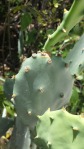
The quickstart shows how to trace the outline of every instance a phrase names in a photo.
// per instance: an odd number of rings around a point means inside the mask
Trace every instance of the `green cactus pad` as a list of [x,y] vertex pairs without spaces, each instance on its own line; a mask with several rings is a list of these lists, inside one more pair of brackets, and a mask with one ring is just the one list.
[[8,148],[6,149],[30,149],[30,142],[31,144],[30,135],[30,131],[27,125],[26,127],[22,122],[22,120],[21,122],[17,116],[16,121],[12,135],[12,136],[9,143],[8,144]]
[[84,147],[84,116],[80,115],[73,115],[69,113],[64,109],[60,109],[62,110],[59,110],[51,112],[47,111],[44,115],[39,117],[39,119],[40,121],[38,122],[36,127],[37,135],[35,138],[36,141],[38,145],[39,147],[39,145],[46,149],[64,149],[83,149]]
[[60,25],[53,34],[49,35],[47,41],[46,41],[44,46],[43,49],[50,52],[51,51],[52,51],[54,45],[64,39],[64,37],[66,37],[71,29],[79,22],[84,18],[84,0],[74,0],[72,5],[70,9],[64,18]]
[[5,81],[4,86],[4,91],[7,98],[8,99],[10,100],[13,93],[13,91],[14,79],[7,78]]
[[73,83],[73,78],[70,74],[69,70],[68,65],[65,64],[61,57],[51,56],[51,57],[46,53],[40,53],[40,52],[36,54],[31,55],[33,56],[25,60],[19,72],[16,76],[15,82],[14,85],[13,96],[15,101],[15,105],[16,111],[19,116],[24,122],[26,124],[30,124],[30,125],[35,121],[38,119],[34,116],[41,115],[49,108],[51,108],[51,110],[59,109],[60,108],[68,103],[71,96]]
[[80,69],[84,70],[84,33],[80,38],[78,42],[76,43],[74,47],[69,53],[65,59],[66,62],[70,64],[70,71],[72,75],[77,74],[79,70],[82,70]]

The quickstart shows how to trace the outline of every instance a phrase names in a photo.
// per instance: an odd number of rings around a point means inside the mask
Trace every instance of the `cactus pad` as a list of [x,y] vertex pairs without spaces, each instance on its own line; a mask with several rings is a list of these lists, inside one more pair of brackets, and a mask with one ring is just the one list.
[[63,109],[52,112],[48,112],[48,110],[43,116],[39,117],[39,121],[40,120],[37,124],[36,130],[37,132],[37,137],[36,135],[35,139],[38,145],[39,143],[41,148],[42,147],[46,149],[78,149],[83,149],[84,147],[84,137],[83,139],[84,133],[84,116],[80,115],[73,115],[69,113],[64,109]]
[[42,115],[49,107],[52,110],[58,109],[67,104],[68,103],[71,96],[73,83],[73,78],[70,74],[69,70],[68,65],[65,64],[61,57],[52,56],[50,57],[47,53],[39,52],[37,54],[33,54],[32,57],[29,58],[24,61],[19,72],[16,76],[14,86],[12,98],[14,98],[16,111],[19,116],[24,122],[26,124],[32,124],[34,123],[32,122],[37,120],[36,116],[38,115]]
[[76,43],[74,47],[69,53],[65,59],[66,62],[70,64],[70,71],[72,75],[76,74],[80,71],[78,70],[81,70],[81,67],[84,71],[84,33],[80,38],[78,42]]
[[4,91],[7,98],[8,99],[10,100],[13,93],[13,91],[14,79],[7,78],[4,84]]

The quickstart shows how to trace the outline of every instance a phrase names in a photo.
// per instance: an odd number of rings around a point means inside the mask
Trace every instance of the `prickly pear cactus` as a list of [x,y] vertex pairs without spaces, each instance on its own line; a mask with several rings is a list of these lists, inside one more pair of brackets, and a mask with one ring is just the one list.
[[71,96],[73,83],[73,78],[70,74],[68,65],[63,61],[61,57],[51,56],[51,57],[46,53],[37,52],[39,53],[35,54],[34,54],[23,63],[21,68],[18,74],[16,75],[14,85],[12,98],[13,98],[15,102],[15,106],[17,114],[22,120],[26,124],[32,125],[37,119],[37,117],[36,117],[38,114],[41,115],[50,107],[52,111],[60,108],[68,103]]
[[84,71],[84,65],[83,67],[84,61],[84,33],[80,38],[78,42],[77,42],[73,48],[69,53],[65,59],[66,63],[70,64],[69,65],[70,71],[72,75],[77,74],[79,73],[79,69],[80,71],[82,67]]
[[53,34],[49,35],[47,41],[46,41],[44,46],[43,49],[47,50],[45,51],[50,51],[52,50],[54,45],[64,39],[64,37],[66,37],[71,29],[79,22],[84,18],[84,0],[79,0],[81,1],[77,0],[74,0],[72,5],[70,9],[64,18],[62,22],[55,32]]
[[14,127],[13,133],[9,143],[7,147],[7,149],[30,149],[31,140],[30,139],[30,131],[27,125],[26,127],[22,122],[22,121],[19,120],[19,117],[17,117],[16,120],[16,125]]
[[39,121],[36,128],[37,133],[37,137],[36,135],[35,139],[39,147],[41,147],[43,149],[61,149],[83,149],[84,147],[84,117],[81,115],[73,115],[69,113],[64,109],[63,109],[52,112],[48,111],[44,114],[45,115],[39,117]]
[[[68,56],[64,61],[61,57],[51,56],[44,52],[38,52],[37,54],[33,54],[30,58],[26,59],[22,65],[20,70],[18,74],[14,77],[12,81],[8,81],[4,86],[6,94],[10,100],[11,96],[11,100],[15,106],[16,111],[17,115],[16,122],[11,140],[8,149],[12,149],[12,143],[14,149],[24,149],[31,148],[30,140],[30,133],[29,128],[34,127],[38,119],[40,119],[40,121],[37,126],[37,137],[38,143],[42,141],[43,149],[49,148],[54,149],[83,149],[84,147],[84,143],[83,138],[84,134],[83,129],[84,131],[84,120],[82,117],[78,116],[74,116],[70,114],[65,111],[61,110],[54,112],[44,113],[49,107],[53,112],[53,110],[57,110],[68,103],[71,96],[74,79],[72,75],[79,71],[78,70],[80,63],[84,64],[84,59],[83,61],[84,54],[82,55],[78,50],[76,51],[74,50],[71,55],[70,57]],[[67,36],[69,32],[84,16],[84,0],[74,0],[73,4],[67,15],[65,17],[61,24],[53,34],[48,36],[48,38],[43,48],[46,51],[52,51],[53,46],[62,39],[66,36]],[[73,63],[69,64],[69,57],[70,59],[73,57]],[[76,61],[77,61],[77,63],[76,67],[74,67],[74,66]],[[38,115],[41,115],[44,114],[43,116],[39,118]],[[79,50],[80,46],[78,43],[78,48]],[[74,53],[75,55],[75,60],[74,57]],[[79,59],[81,59],[82,58],[81,62]],[[73,69],[71,68],[73,65]],[[21,140],[21,145],[20,143]]]

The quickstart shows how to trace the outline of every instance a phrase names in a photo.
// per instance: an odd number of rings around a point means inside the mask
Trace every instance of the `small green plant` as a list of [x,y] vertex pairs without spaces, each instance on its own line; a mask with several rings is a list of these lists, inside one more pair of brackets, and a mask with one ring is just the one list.
[[[39,149],[43,148],[44,149],[48,148],[55,149],[61,149],[69,148],[71,149],[76,148],[80,149],[84,146],[82,142],[79,146],[81,139],[83,143],[84,130],[83,132],[84,123],[84,119],[79,116],[75,116],[64,111],[60,109],[65,106],[69,103],[75,81],[80,71],[84,70],[84,33],[74,47],[65,58],[62,58],[60,54],[54,55],[52,53],[53,46],[62,39],[64,39],[72,28],[84,17],[84,0],[75,0],[71,8],[64,18],[64,19],[60,25],[57,29],[52,35],[48,35],[48,38],[43,48],[43,51],[38,51],[38,53],[33,53],[31,57],[26,59],[22,64],[18,74],[11,79],[7,79],[4,84],[4,90],[9,100],[14,104],[17,115],[12,136],[10,140],[8,145],[8,149],[28,149],[33,148],[31,149],[39,148]],[[46,115],[47,108],[55,112],[50,112]],[[0,125],[0,131],[3,127],[3,125]],[[33,142],[37,141],[37,147]],[[34,132],[36,126],[36,132]],[[32,143],[32,147],[31,146]]]

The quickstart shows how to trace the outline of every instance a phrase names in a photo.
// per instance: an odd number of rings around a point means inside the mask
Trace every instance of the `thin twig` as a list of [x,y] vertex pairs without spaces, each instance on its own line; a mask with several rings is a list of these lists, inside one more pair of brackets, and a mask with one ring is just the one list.
[[5,78],[4,80],[1,76],[0,79],[0,81],[3,82],[5,82]]
[[11,55],[11,48],[10,35],[10,1],[8,4],[8,42],[9,52],[10,57]]
[[5,23],[4,28],[3,36],[2,47],[2,61],[3,65],[2,63],[3,67],[2,70],[2,74],[4,77],[4,62],[5,58],[4,51],[5,37],[5,32],[6,28],[7,16],[5,19],[4,25]]

